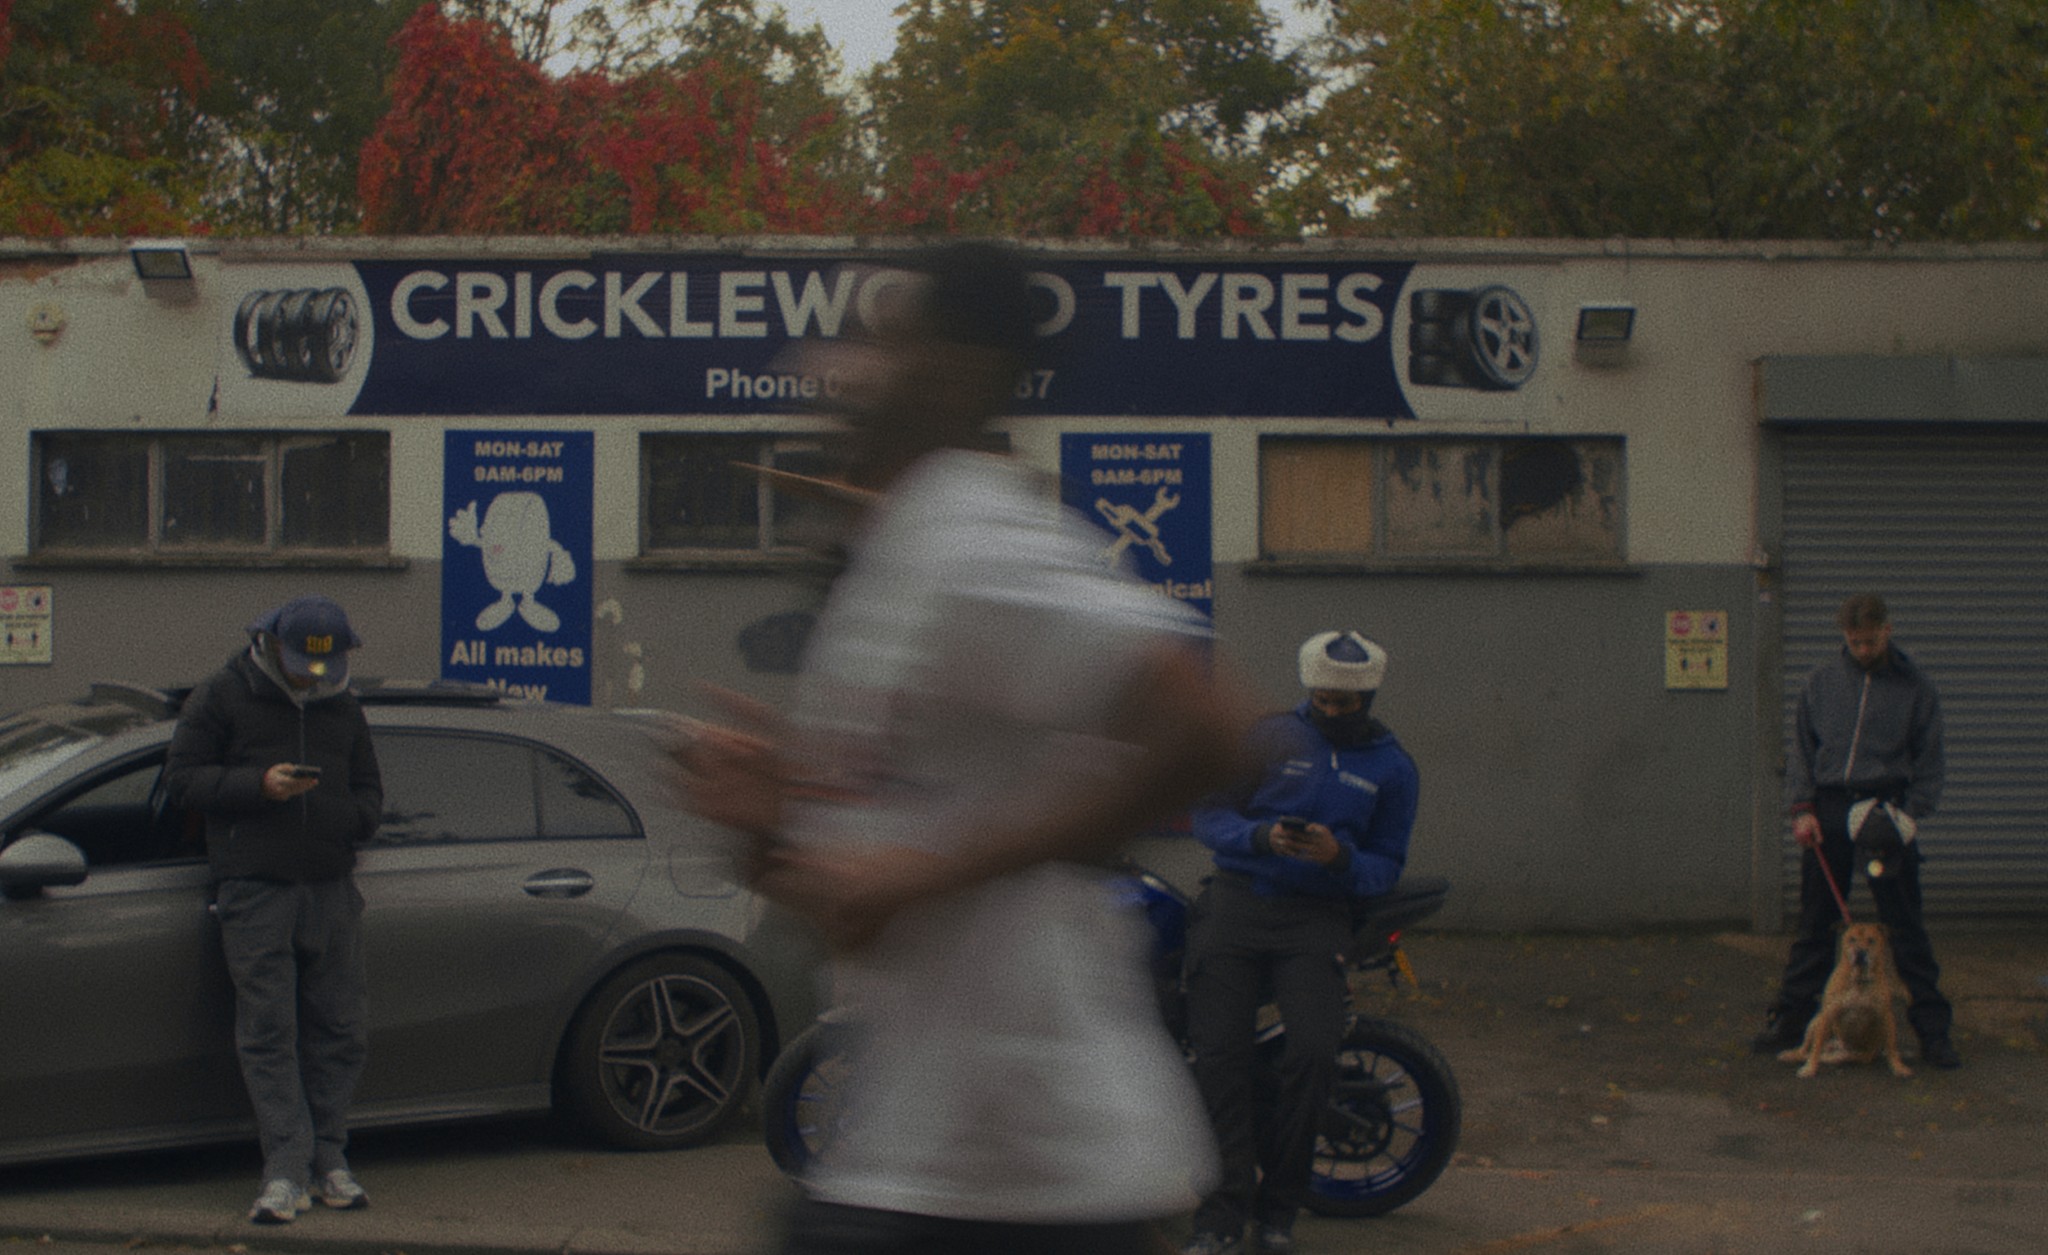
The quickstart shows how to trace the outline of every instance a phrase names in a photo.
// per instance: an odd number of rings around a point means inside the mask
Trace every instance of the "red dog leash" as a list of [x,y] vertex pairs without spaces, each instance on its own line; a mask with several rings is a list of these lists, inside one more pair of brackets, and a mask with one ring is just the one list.
[[[1810,847],[1810,852],[1819,866],[1823,876],[1837,904],[1845,924],[1853,924],[1853,920],[1843,892],[1839,886],[1821,849],[1820,844]],[[1821,841],[1826,841],[1823,834]]]

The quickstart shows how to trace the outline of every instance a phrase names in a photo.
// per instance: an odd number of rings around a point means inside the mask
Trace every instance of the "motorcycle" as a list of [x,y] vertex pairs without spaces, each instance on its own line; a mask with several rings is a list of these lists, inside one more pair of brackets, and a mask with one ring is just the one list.
[[[1383,1215],[1417,1198],[1439,1178],[1455,1151],[1461,1128],[1461,1096],[1455,1077],[1443,1054],[1414,1028],[1362,1011],[1354,996],[1339,1053],[1339,1068],[1318,1134],[1307,1207],[1334,1218]],[[844,1088],[851,1072],[844,1020],[830,1011],[784,1047],[763,1082],[764,1139],[777,1167],[798,1178],[842,1126]],[[1186,896],[1151,871],[1127,862],[1111,886],[1119,902],[1143,913],[1152,931],[1151,966],[1164,1020],[1184,1049],[1188,1049],[1181,973],[1190,904]],[[1439,911],[1449,890],[1446,879],[1412,876],[1385,895],[1362,901],[1354,911],[1354,972],[1384,972],[1391,984],[1417,981],[1400,939],[1403,930]],[[1284,1043],[1285,1026],[1270,1005],[1259,1016],[1257,1038],[1264,1092],[1271,1099],[1273,1070]]]

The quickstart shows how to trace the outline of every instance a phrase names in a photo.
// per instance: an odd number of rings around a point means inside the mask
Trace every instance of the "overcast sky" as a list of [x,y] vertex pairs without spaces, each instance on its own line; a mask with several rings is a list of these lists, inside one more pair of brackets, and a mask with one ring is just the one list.
[[[857,74],[889,56],[894,48],[895,8],[898,0],[777,0],[800,27],[814,21],[821,25],[829,41],[839,50],[849,74]],[[1263,0],[1264,6],[1282,25],[1281,46],[1285,50],[1310,29],[1311,24],[1298,10],[1293,0]]]

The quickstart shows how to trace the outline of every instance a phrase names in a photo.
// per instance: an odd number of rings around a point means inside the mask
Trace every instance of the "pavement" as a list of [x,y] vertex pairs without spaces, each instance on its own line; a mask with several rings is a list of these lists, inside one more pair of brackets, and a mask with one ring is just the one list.
[[[2048,930],[1934,928],[1965,1066],[1895,1079],[1880,1065],[1831,1069],[1811,1081],[1748,1048],[1784,956],[1785,938],[1702,931],[1613,936],[1410,933],[1407,945],[1422,987],[1394,990],[1375,980],[1360,996],[1427,1034],[1451,1060],[1463,1093],[1461,1149],[1442,1179],[1417,1201],[1383,1219],[1344,1221],[1305,1216],[1296,1231],[1302,1254],[1549,1255],[1779,1252],[2039,1255],[2048,1242]],[[0,1170],[0,1252],[101,1246],[422,1255],[740,1255],[772,1249],[776,1214],[792,1197],[749,1127],[693,1151],[633,1155],[590,1145],[540,1119],[359,1135],[352,1158],[374,1201],[364,1212],[315,1212],[284,1228],[255,1228],[242,1218],[256,1185],[256,1154],[246,1146]]]

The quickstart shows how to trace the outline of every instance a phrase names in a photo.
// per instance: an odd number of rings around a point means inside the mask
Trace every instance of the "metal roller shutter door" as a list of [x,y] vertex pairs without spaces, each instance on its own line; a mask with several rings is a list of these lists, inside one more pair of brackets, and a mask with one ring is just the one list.
[[[2048,431],[2012,429],[1872,430],[1788,430],[1783,439],[1783,723],[1789,755],[1792,709],[1805,674],[1841,647],[1834,613],[1846,595],[1875,590],[1889,602],[1899,644],[1927,669],[1942,695],[1948,759],[1947,783],[1939,813],[1926,825],[1923,888],[1929,917],[2048,916]],[[1796,916],[1798,850],[1787,835],[1782,876],[1788,920]]]

